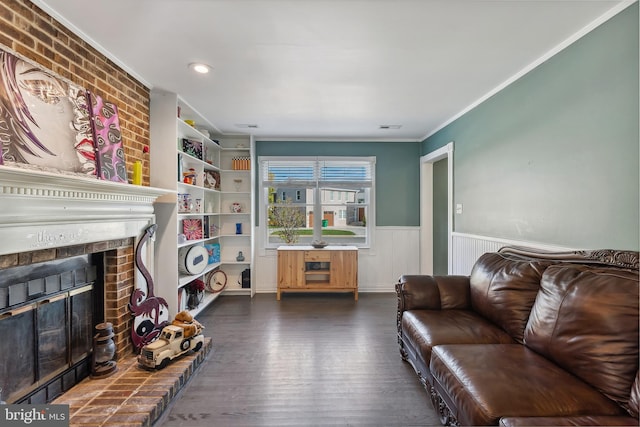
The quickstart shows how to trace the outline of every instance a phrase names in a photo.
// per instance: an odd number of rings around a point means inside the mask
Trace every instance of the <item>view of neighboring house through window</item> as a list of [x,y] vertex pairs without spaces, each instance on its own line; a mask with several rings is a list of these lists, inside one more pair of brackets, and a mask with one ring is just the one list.
[[297,210],[296,232],[298,239],[297,244],[308,245],[315,240],[323,240],[332,245],[354,245],[360,247],[369,247],[373,226],[375,175],[375,157],[277,157],[261,156],[258,160],[259,164],[260,190],[260,214],[261,228],[266,233],[264,240],[266,247],[274,248],[286,243],[280,237],[274,214],[278,209]]

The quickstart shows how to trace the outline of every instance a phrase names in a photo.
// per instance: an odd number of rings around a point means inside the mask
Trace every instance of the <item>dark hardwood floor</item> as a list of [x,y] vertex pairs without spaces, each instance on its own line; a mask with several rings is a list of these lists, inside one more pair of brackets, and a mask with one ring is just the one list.
[[396,339],[396,294],[373,294],[361,293],[359,301],[354,301],[352,294],[286,294],[277,302],[274,294],[258,294],[252,299],[242,296],[222,296],[197,318],[206,326],[205,335],[213,337],[213,352],[159,424],[164,427],[233,426],[440,426],[439,421],[411,366],[401,360]]

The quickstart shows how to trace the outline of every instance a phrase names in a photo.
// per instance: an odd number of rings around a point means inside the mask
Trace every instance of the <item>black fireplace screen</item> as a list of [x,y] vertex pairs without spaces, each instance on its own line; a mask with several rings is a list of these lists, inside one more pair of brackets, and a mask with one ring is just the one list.
[[88,375],[90,371],[90,359],[93,327],[101,319],[95,315],[103,312],[103,299],[97,290],[102,288],[102,276],[97,273],[102,270],[101,257],[95,254],[27,266],[0,270],[0,338],[3,344],[0,348],[0,383],[4,400],[11,403],[44,403],[49,402]]

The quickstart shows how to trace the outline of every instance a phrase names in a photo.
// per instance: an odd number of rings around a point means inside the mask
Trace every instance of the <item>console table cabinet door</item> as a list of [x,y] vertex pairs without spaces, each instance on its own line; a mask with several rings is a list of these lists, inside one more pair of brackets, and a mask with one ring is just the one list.
[[332,251],[330,259],[330,286],[338,288],[348,288],[357,289],[357,283],[358,251]]
[[283,288],[304,288],[305,284],[305,270],[304,251],[278,251],[278,263],[277,267],[278,275],[278,289]]

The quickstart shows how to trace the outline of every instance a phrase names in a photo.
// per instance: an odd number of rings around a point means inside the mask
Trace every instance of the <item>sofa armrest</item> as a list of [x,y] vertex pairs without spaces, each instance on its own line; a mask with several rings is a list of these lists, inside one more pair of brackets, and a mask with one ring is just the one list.
[[419,309],[441,310],[446,309],[468,309],[471,307],[469,277],[452,275],[444,276],[416,275],[401,275],[396,286],[396,291],[398,298],[398,313],[408,310]]

